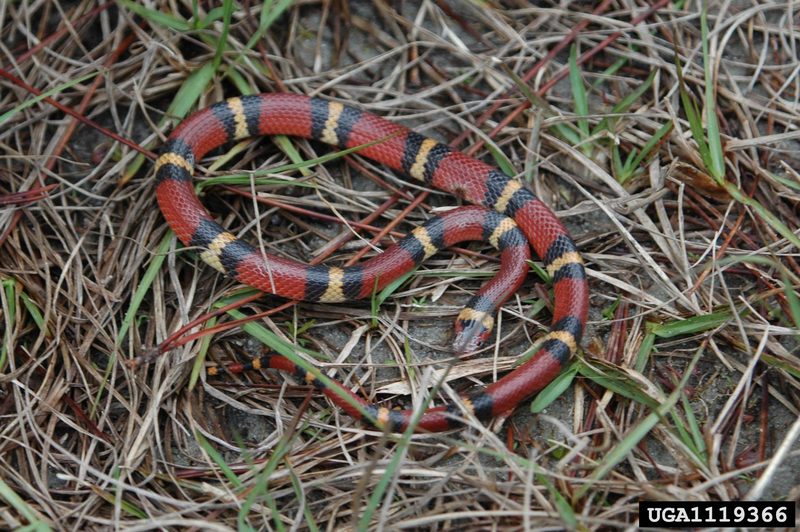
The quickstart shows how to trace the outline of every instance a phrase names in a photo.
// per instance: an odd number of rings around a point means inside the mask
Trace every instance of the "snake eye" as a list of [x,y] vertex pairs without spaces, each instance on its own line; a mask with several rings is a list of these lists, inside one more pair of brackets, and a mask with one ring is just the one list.
[[486,342],[492,331],[494,319],[490,315],[481,313],[483,316],[476,316],[477,312],[472,309],[466,307],[459,315],[455,324],[455,337],[453,343],[454,350],[458,353],[468,353],[476,351]]

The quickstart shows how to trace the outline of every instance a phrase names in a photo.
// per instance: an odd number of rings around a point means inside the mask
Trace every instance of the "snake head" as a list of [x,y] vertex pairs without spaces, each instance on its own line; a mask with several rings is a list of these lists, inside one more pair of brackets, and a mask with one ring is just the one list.
[[486,341],[490,335],[494,324],[494,318],[489,314],[467,307],[461,311],[456,320],[455,325],[455,337],[453,343],[453,348],[456,353],[470,353],[479,349]]

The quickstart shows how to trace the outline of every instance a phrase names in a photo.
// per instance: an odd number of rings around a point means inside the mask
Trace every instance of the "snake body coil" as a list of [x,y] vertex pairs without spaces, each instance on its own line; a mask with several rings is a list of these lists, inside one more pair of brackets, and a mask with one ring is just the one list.
[[[485,239],[501,251],[501,272],[472,298],[456,320],[456,350],[464,352],[473,351],[490,335],[495,309],[512,295],[525,277],[529,242],[553,279],[555,296],[552,326],[535,356],[483,390],[462,398],[462,406],[483,421],[515,408],[520,402],[549,383],[576,350],[587,319],[588,291],[584,266],[576,246],[554,214],[523,183],[482,162],[450,149],[447,145],[359,109],[323,99],[287,94],[265,94],[228,99],[197,112],[182,122],[170,136],[156,163],[157,199],[166,220],[183,244],[200,248],[203,260],[219,271],[260,290],[293,299],[334,302],[367,297],[436,252],[461,240]],[[478,206],[459,209],[429,220],[383,254],[355,267],[307,266],[281,257],[266,255],[218,225],[201,204],[191,183],[195,161],[228,142],[254,136],[278,134],[302,137],[344,148],[361,146],[358,153]],[[292,372],[301,381],[313,384],[346,412],[383,430],[404,431],[414,413],[373,406],[337,383],[329,387],[283,356],[269,354],[246,367],[267,367]],[[455,404],[428,409],[418,420],[417,431],[440,431],[457,426],[461,409]],[[344,393],[362,405],[358,409],[340,395]]]

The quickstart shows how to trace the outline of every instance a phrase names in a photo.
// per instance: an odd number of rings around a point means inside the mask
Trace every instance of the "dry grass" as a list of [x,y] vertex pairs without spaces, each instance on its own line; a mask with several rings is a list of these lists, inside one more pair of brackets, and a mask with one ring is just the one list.
[[[131,3],[53,0],[0,2],[0,289],[0,527],[111,528],[202,528],[337,529],[345,527],[465,529],[549,527],[622,528],[636,523],[638,500],[797,499],[800,468],[797,217],[800,188],[798,10],[791,2],[711,2],[704,49],[699,2],[489,2],[297,2],[271,23],[256,2],[234,2],[229,26],[222,12],[185,0],[147,3],[163,14],[133,13]],[[261,350],[258,338],[281,339],[303,348],[302,355],[373,400],[420,405],[442,369],[452,368],[433,399],[435,403],[492,378],[528,349],[549,322],[550,293],[535,274],[502,312],[497,342],[485,354],[454,363],[444,347],[458,306],[497,267],[491,251],[477,243],[433,259],[387,298],[374,316],[369,302],[337,306],[290,304],[272,297],[251,297],[176,245],[154,201],[151,155],[185,112],[241,92],[289,91],[340,98],[438,137],[491,162],[506,159],[564,219],[587,257],[592,290],[590,325],[563,392],[548,390],[532,415],[527,401],[507,420],[441,435],[405,437],[371,432],[341,414],[312,390],[274,372],[207,378],[202,365],[247,359]],[[230,227],[275,252],[301,259],[345,262],[397,238],[380,227],[405,232],[452,198],[417,190],[403,178],[356,157],[286,172],[262,184],[209,186],[203,201]],[[247,142],[204,162],[207,175],[247,174],[329,153],[317,144]],[[122,362],[150,354],[154,362],[132,370]],[[321,215],[358,222],[345,228]],[[692,107],[703,113],[705,128],[693,118]],[[268,14],[291,3],[274,1]]]

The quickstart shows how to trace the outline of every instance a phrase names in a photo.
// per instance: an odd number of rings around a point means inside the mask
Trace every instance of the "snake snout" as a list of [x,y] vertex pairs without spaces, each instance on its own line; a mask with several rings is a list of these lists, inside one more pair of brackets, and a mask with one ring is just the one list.
[[481,348],[488,339],[492,331],[494,319],[490,315],[486,314],[482,316],[475,316],[475,311],[466,308],[458,317],[455,324],[455,337],[453,341],[453,348],[456,353],[470,353],[476,351]]

